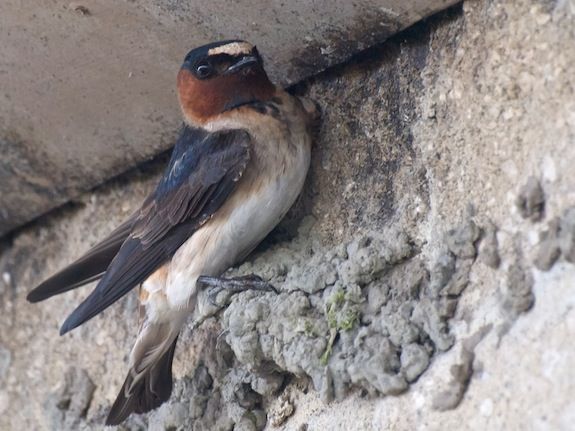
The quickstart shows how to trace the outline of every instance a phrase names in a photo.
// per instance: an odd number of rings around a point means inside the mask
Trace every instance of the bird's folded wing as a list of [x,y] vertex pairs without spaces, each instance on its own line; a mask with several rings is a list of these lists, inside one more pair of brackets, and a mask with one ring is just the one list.
[[186,240],[217,211],[234,189],[245,169],[250,157],[250,136],[245,130],[229,130],[212,133],[185,127],[177,143],[168,167],[157,188],[145,202],[133,223],[130,233],[111,262],[102,278],[94,290],[65,321],[60,332],[64,334],[99,313],[143,281],[171,257]]
[[96,280],[102,277],[113,258],[118,252],[120,248],[131,232],[136,216],[135,214],[113,231],[109,236],[92,248],[85,254],[77,260],[62,270],[43,282],[28,294],[27,299],[31,302],[36,302],[44,300],[52,296],[68,291]]

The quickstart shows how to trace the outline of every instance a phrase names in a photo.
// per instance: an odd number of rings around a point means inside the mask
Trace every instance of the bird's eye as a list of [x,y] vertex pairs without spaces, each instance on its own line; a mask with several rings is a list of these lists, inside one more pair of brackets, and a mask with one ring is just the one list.
[[198,78],[203,79],[207,78],[212,75],[213,71],[213,67],[208,63],[202,63],[196,66],[196,74]]

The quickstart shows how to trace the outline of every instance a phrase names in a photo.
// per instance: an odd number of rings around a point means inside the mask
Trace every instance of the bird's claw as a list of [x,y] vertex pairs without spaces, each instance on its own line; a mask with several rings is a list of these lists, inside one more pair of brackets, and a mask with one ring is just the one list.
[[250,274],[248,275],[229,278],[225,278],[206,276],[201,276],[197,279],[199,284],[210,288],[207,298],[211,304],[217,307],[221,307],[217,300],[218,295],[223,291],[227,291],[231,295],[249,290],[270,291],[277,294],[278,292],[273,285],[254,274]]
[[220,293],[225,289],[221,287],[215,287],[210,289],[207,296],[209,303],[213,306],[218,308],[223,306],[223,304],[219,303],[218,304],[217,298]]

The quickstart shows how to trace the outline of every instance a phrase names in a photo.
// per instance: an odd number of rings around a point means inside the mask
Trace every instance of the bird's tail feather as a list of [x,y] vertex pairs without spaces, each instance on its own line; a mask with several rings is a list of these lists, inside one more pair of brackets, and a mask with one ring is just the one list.
[[130,370],[122,387],[111,409],[106,421],[106,425],[118,425],[132,413],[142,413],[147,412],[160,406],[170,397],[172,389],[172,362],[181,324],[173,322],[162,323],[146,323],[141,332],[131,353],[130,362]]

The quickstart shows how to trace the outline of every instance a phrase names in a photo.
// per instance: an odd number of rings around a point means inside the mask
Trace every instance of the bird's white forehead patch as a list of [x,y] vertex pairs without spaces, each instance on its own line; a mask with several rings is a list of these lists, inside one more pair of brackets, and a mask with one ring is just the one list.
[[208,56],[216,55],[221,54],[226,54],[231,56],[235,56],[243,54],[250,54],[253,49],[252,45],[246,42],[233,42],[228,44],[216,47],[208,50]]

